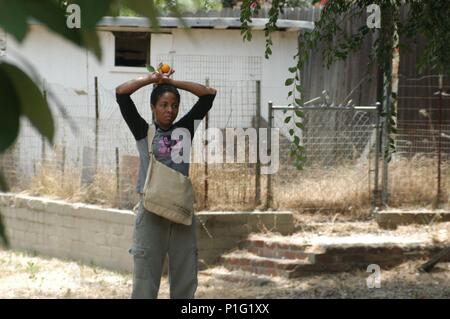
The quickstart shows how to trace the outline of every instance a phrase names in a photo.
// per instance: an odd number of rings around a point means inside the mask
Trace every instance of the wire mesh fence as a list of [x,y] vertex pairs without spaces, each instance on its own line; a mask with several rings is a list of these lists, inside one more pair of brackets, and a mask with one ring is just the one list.
[[[104,87],[101,81],[92,78],[86,91],[64,87],[56,83],[46,83],[45,90],[53,114],[56,128],[53,148],[48,144],[26,120],[22,120],[20,134],[15,145],[1,157],[1,164],[8,177],[9,183],[16,192],[25,191],[32,194],[58,197],[70,200],[101,204],[113,207],[132,208],[138,199],[135,189],[139,161],[136,142],[123,119],[116,101],[114,90]],[[196,209],[244,209],[250,201],[255,186],[254,176],[255,164],[238,163],[232,164],[196,163],[195,159],[205,154],[205,133],[207,128],[216,128],[223,131],[228,127],[239,128],[251,127],[255,121],[257,96],[256,80],[261,76],[261,57],[214,57],[177,55],[169,57],[163,55],[158,57],[161,61],[171,61],[176,70],[177,78],[207,84],[218,89],[219,93],[214,102],[214,106],[197,129],[192,150],[190,174],[196,189]],[[136,91],[132,96],[141,116],[151,122],[150,98],[151,87]],[[187,91],[179,90],[181,97],[179,119],[189,110],[199,98]]]
[[448,188],[450,184],[449,156],[450,152],[450,115],[449,111],[450,101],[446,93],[450,88],[449,79],[433,75],[429,75],[418,78],[401,78],[399,86],[397,132],[395,136],[396,151],[388,167],[388,197],[387,204],[394,207],[403,206],[427,206],[436,207],[448,203]]
[[[301,108],[304,114],[303,123],[305,128],[301,131],[292,122],[288,125],[283,122],[288,114],[284,114],[282,110],[289,110],[289,107],[273,106],[273,127],[280,128],[280,168],[277,174],[272,175],[273,206],[293,208],[304,210],[356,211],[366,208],[370,208],[372,195],[375,185],[376,155],[375,148],[378,142],[377,135],[377,121],[378,113],[376,107],[368,108],[336,108],[318,106]],[[292,159],[288,157],[288,150],[293,138],[288,132],[292,127],[306,150],[306,159],[303,170],[299,171],[292,164]]]
[[[213,107],[196,131],[191,157],[190,173],[196,193],[196,210],[248,210],[270,208],[285,208],[305,210],[357,211],[371,206],[381,183],[381,163],[375,159],[381,157],[382,119],[375,107],[305,107],[302,132],[293,123],[287,124],[283,120],[294,111],[284,106],[270,108],[272,128],[280,130],[278,147],[279,167],[272,175],[261,172],[261,161],[250,161],[249,153],[263,138],[256,132],[256,140],[251,139],[253,132],[269,127],[269,119],[261,114],[266,105],[261,103],[261,59],[252,57],[212,57],[173,55],[160,55],[158,61],[171,61],[179,78],[207,84],[219,90]],[[106,88],[102,82],[92,78],[87,89],[82,90],[65,87],[57,83],[46,83],[46,92],[56,124],[55,142],[53,148],[42,138],[26,119],[21,119],[21,129],[16,145],[0,156],[0,164],[14,191],[123,208],[132,208],[137,200],[135,186],[139,161],[136,143],[120,113],[113,89]],[[388,189],[382,190],[389,194],[386,204],[390,206],[417,205],[429,205],[436,199],[438,167],[441,171],[442,200],[446,201],[450,176],[448,167],[450,150],[450,124],[445,106],[449,99],[444,99],[444,114],[438,122],[440,109],[436,98],[418,99],[403,98],[400,93],[398,131],[395,137],[397,151],[388,166]],[[300,136],[307,155],[304,170],[298,172],[288,154],[292,139],[290,129]],[[139,112],[147,121],[151,120],[150,98],[151,88],[144,88],[131,95]],[[180,89],[181,97],[180,118],[197,102],[197,96]],[[216,150],[217,142],[206,138],[212,128],[222,137],[222,148]],[[229,144],[233,145],[233,163],[224,161]],[[246,156],[244,161],[236,162],[239,146]],[[235,135],[238,130],[247,135],[243,140]],[[223,155],[219,161],[213,161],[219,151]],[[436,160],[440,148],[441,166]],[[229,141],[227,130],[232,130]]]

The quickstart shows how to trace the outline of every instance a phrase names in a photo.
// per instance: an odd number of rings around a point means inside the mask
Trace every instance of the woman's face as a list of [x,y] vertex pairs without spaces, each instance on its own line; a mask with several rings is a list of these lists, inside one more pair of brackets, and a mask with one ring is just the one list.
[[156,105],[152,105],[152,111],[157,122],[160,126],[166,129],[170,127],[176,118],[178,113],[179,107],[179,102],[178,102],[175,94],[171,92],[164,92],[159,98]]

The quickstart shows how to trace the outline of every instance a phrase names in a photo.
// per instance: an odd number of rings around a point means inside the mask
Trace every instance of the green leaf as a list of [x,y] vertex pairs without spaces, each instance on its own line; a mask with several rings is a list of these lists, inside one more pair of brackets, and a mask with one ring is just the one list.
[[294,79],[292,78],[290,78],[285,81],[285,86],[287,86],[291,85],[294,81]]
[[116,1],[108,0],[94,0],[96,1],[88,0],[77,0],[71,2],[76,3],[80,6],[81,14],[81,28],[86,29],[95,30],[98,21],[102,18],[110,13],[111,4]]
[[295,110],[295,114],[297,117],[304,118],[304,112],[297,109]]
[[294,135],[294,129],[290,128],[292,129],[289,129],[289,133],[291,136]]
[[297,98],[296,100],[295,98],[295,103],[300,106],[302,105],[302,100]]
[[95,30],[84,30],[82,33],[82,40],[84,44],[90,51],[94,53],[96,57],[100,60],[101,59],[102,51],[97,33]]
[[0,68],[4,73],[8,75],[10,82],[13,86],[19,100],[15,107],[20,106],[20,113],[28,117],[30,121],[41,134],[46,137],[51,144],[53,144],[54,130],[54,125],[52,116],[47,104],[41,92],[31,79],[22,71],[15,66],[5,63],[0,64]]
[[302,87],[299,85],[294,86],[296,87],[296,89],[300,94],[302,91]]
[[0,25],[4,30],[12,35],[20,42],[24,39],[27,32],[27,17],[25,9],[22,1],[12,0],[0,0]]
[[288,123],[291,119],[291,116],[289,116],[285,118],[284,123]]
[[0,152],[2,152],[12,145],[18,136],[20,123],[19,119],[20,115],[20,101],[13,84],[13,81],[8,73],[2,68],[3,64],[0,64],[0,90],[1,102],[0,131]]
[[298,136],[294,136],[294,142],[293,140],[294,144],[296,144],[298,146],[299,146],[300,140]]
[[294,73],[297,71],[297,67],[291,67],[287,70],[289,70],[289,72]]
[[291,95],[292,97],[293,92],[294,91],[289,91],[288,94],[288,99]]
[[156,30],[154,31],[158,31],[160,30],[159,23],[157,19],[158,14],[159,14],[158,10],[155,6],[154,4],[154,0],[149,0],[145,1],[139,0],[125,0],[125,2],[126,6],[138,13],[139,13],[149,18],[151,25],[151,27]]
[[146,66],[147,70],[150,72],[155,72],[155,68],[151,65],[149,64],[147,65]]
[[298,128],[303,129],[304,129],[304,127],[303,123],[299,122],[295,122],[295,124]]
[[48,0],[37,1],[29,0],[24,0],[28,14],[34,18],[45,24],[49,29],[77,45],[80,46],[82,45],[81,29],[71,29],[67,28],[67,23],[66,12],[64,8],[60,7],[56,1]]

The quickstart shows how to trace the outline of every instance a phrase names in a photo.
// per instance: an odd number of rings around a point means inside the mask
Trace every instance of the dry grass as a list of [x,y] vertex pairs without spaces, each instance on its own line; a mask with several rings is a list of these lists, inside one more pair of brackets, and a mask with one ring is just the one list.
[[[390,165],[389,173],[390,175],[390,200],[389,205],[395,207],[405,206],[409,205],[416,206],[426,206],[432,204],[436,198],[437,186],[437,159],[431,158],[421,155],[417,155],[410,159],[399,157],[394,158]],[[448,162],[443,162],[441,167],[442,177],[443,201],[448,202],[448,195],[445,189],[446,185],[450,185],[450,168]]]
[[52,198],[64,199],[70,202],[82,202],[90,204],[96,204],[108,207],[118,207],[118,201],[116,187],[116,178],[113,172],[103,169],[99,169],[91,184],[83,185],[81,182],[81,172],[79,169],[71,168],[65,170],[64,176],[60,170],[56,170],[52,167],[47,165],[41,165],[38,170],[36,176],[34,176],[26,189],[21,193],[26,193],[32,195],[46,196]]
[[370,205],[369,179],[360,172],[367,171],[367,167],[357,169],[351,165],[343,165],[341,166],[327,169],[310,167],[300,172],[299,171],[291,170],[276,178],[274,184],[274,198],[276,206],[280,208],[287,208],[302,211],[306,210],[311,211],[327,211],[359,214],[368,212]]
[[[368,174],[369,167],[365,164],[348,164],[326,169],[312,166],[301,172],[291,168],[281,170],[272,177],[273,209],[290,209],[296,211],[317,211],[346,214],[357,217],[366,216],[370,209],[371,197]],[[19,192],[23,191],[30,194],[83,202],[111,207],[118,207],[115,171],[100,169],[92,184],[81,186],[80,181],[80,170],[75,168],[67,168],[63,177],[60,171],[53,167],[43,165],[29,184],[15,191]],[[210,210],[247,210],[263,209],[266,199],[267,176],[261,174],[261,205],[255,205],[255,167],[247,164],[211,164],[208,168],[208,200],[206,208]],[[415,206],[427,206],[433,203],[436,193],[436,160],[421,156],[417,156],[411,159],[397,158],[390,164],[390,207]],[[200,210],[205,208],[204,194],[205,184],[204,165],[191,164],[190,174],[196,195],[195,209]],[[450,185],[450,172],[448,163],[444,162],[442,167],[444,191],[446,185]],[[448,202],[448,195],[444,192],[444,201]]]

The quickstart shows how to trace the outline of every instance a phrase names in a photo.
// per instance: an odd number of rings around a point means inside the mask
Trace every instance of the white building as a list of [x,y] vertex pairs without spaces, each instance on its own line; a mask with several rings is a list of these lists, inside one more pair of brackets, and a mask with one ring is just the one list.
[[[268,20],[254,18],[251,26],[253,35],[252,42],[242,40],[239,18],[207,17],[184,18],[192,28],[187,31],[176,18],[160,18],[160,31],[156,31],[150,27],[146,18],[132,17],[105,17],[98,24],[98,33],[104,58],[99,63],[94,55],[62,39],[37,22],[30,22],[30,32],[20,46],[10,35],[0,35],[0,49],[8,61],[12,61],[25,69],[29,69],[20,59],[26,59],[42,78],[43,87],[49,91],[50,102],[55,95],[80,130],[76,135],[70,128],[67,121],[58,121],[56,143],[78,148],[78,152],[67,152],[66,159],[79,160],[82,147],[93,145],[95,138],[95,91],[94,78],[98,79],[98,93],[100,120],[99,147],[101,151],[101,163],[114,164],[114,151],[117,146],[121,153],[136,154],[134,141],[121,116],[115,100],[114,89],[118,84],[149,72],[142,66],[149,62],[155,66],[162,61],[171,64],[176,71],[174,79],[203,82],[209,79],[209,85],[219,90],[213,109],[210,113],[209,125],[217,127],[250,127],[255,116],[256,102],[256,81],[261,81],[261,110],[263,118],[267,120],[267,102],[272,101],[279,106],[290,102],[286,99],[289,88],[284,86],[285,79],[292,76],[287,69],[295,65],[293,57],[297,52],[299,31],[312,28],[313,22],[293,20],[279,20],[277,24],[280,30],[272,34],[273,45],[270,59],[264,59],[265,44],[264,27]],[[42,156],[41,139],[24,122],[21,132],[21,150],[27,153],[27,161],[20,164],[31,169],[30,159],[39,160]],[[151,91],[150,87],[137,92],[132,96],[142,116],[150,118],[149,96]],[[195,103],[196,97],[182,91],[180,117]],[[61,117],[60,113],[54,108],[55,117]]]

